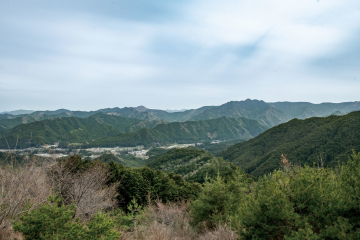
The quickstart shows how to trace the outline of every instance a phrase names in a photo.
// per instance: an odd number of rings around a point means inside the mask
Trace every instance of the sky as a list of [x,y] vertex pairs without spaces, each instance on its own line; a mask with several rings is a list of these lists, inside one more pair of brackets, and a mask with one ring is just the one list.
[[256,99],[268,102],[285,101],[303,101],[317,103],[359,101],[360,79],[360,0],[195,0],[130,0],[60,0],[0,0],[0,112],[19,109],[40,110],[52,110],[63,108],[74,110],[94,110],[111,107],[135,107],[141,105],[154,109],[190,109],[248,99]]

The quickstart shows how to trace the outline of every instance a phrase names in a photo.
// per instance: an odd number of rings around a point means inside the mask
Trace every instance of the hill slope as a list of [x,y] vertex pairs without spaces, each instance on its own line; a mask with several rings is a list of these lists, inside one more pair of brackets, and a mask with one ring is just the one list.
[[157,125],[152,129],[143,129],[139,131],[130,133],[122,133],[118,135],[106,138],[91,143],[87,146],[96,147],[94,146],[110,147],[119,146],[130,147],[138,145],[143,145],[147,147],[163,145],[173,143],[182,143],[199,142],[197,141],[216,139],[226,140],[242,138],[252,138],[267,129],[267,128],[256,121],[243,118],[236,119],[232,118],[222,117],[221,118],[208,120],[181,122],[177,122]]
[[218,107],[208,109],[203,112],[192,117],[193,120],[211,119],[218,118],[224,116],[235,118],[242,117],[259,121],[261,123],[266,126],[271,127],[290,120],[291,118],[287,115],[271,106],[271,105],[263,101],[246,99],[248,100],[242,101],[235,101],[229,102]]
[[153,160],[147,166],[154,170],[159,170],[163,171],[167,173],[173,172],[181,175],[187,180],[203,183],[207,178],[213,178],[220,175],[224,180],[238,169],[236,165],[229,163],[220,158],[216,158],[209,152],[193,147],[189,147],[187,148],[175,148],[161,154]]
[[161,170],[167,173],[173,172],[177,174],[185,175],[190,173],[209,162],[214,156],[210,153],[196,148],[175,148],[170,150],[164,155],[150,163],[147,166],[155,170]]
[[313,165],[314,162],[319,163],[322,161],[325,166],[335,166],[338,161],[346,161],[352,150],[360,151],[360,111],[343,116],[332,116],[324,118],[311,118],[303,120],[295,119],[283,124],[279,125],[268,130],[256,137],[246,142],[235,144],[219,154],[223,158],[237,164],[246,171],[256,176],[262,175],[280,167],[280,158],[281,154],[287,154],[288,159],[294,164],[305,165],[303,164]]
[[106,137],[113,136],[120,133],[125,132],[137,131],[145,127],[151,128],[164,121],[144,121],[137,119],[124,118],[122,117],[109,115],[101,113],[98,113],[87,118],[80,118],[72,117],[49,119],[19,125],[11,129],[4,131],[0,139],[0,148],[7,148],[9,143],[10,148],[14,148],[16,146],[21,148],[28,147],[39,146],[45,144],[52,144],[59,141],[61,146],[66,146],[71,143],[77,143],[82,144]]
[[274,103],[271,103],[272,106],[288,115],[292,118],[296,118],[303,119],[311,117],[325,117],[329,116],[333,114],[346,114],[351,112],[360,110],[360,102],[355,102],[333,103],[327,103],[315,104],[307,102],[278,102]]
[[60,117],[74,117],[85,118],[100,112],[105,113],[109,115],[113,115],[130,118],[134,118],[144,120],[157,120],[161,119],[170,122],[182,122],[192,120],[204,120],[218,118],[224,116],[235,118],[243,117],[256,120],[270,127],[274,126],[287,121],[293,118],[298,118],[303,119],[316,116],[321,117],[328,116],[332,114],[342,115],[354,111],[360,110],[360,102],[330,103],[313,104],[306,102],[283,102],[267,103],[263,101],[246,99],[245,101],[232,101],[219,106],[206,106],[179,112],[168,112],[163,110],[149,109],[143,106],[118,108],[119,107],[101,109],[94,111],[73,111],[65,109],[60,109],[53,111],[36,111],[29,114],[23,114],[24,112],[19,111],[14,113],[22,113],[21,115],[14,115],[7,113],[0,114],[0,119],[14,119],[20,117],[24,118],[20,121],[18,120],[13,122],[9,121],[4,123],[0,121],[0,130],[8,129],[20,124],[22,122],[29,122]]

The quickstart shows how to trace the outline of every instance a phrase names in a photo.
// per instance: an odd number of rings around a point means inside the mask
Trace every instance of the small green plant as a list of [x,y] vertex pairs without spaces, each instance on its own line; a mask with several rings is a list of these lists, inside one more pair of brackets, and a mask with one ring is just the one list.
[[123,209],[119,208],[112,212],[111,216],[114,217],[117,226],[126,231],[135,227],[135,222],[139,221],[143,216],[144,210],[142,206],[138,204],[135,198],[133,198],[133,199],[127,208],[127,214]]

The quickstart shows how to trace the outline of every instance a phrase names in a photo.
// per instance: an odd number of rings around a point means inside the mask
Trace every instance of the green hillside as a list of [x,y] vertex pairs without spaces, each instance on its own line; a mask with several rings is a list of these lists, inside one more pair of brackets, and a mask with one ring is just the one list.
[[133,155],[129,154],[118,156],[111,154],[102,154],[102,155],[95,159],[96,160],[107,163],[113,162],[124,165],[124,166],[129,167],[142,167],[146,165],[149,161],[150,160],[138,158]]
[[292,118],[296,118],[303,119],[311,117],[325,117],[329,116],[333,114],[346,114],[351,112],[360,110],[360,102],[354,102],[332,103],[327,103],[315,104],[307,102],[278,102],[274,103],[271,103],[272,106],[288,115]]
[[225,179],[237,170],[239,168],[235,165],[225,161],[221,158],[216,158],[209,152],[193,147],[189,147],[187,148],[175,148],[170,150],[163,154],[160,154],[160,156],[148,164],[147,166],[154,170],[160,170],[167,173],[173,172],[173,173],[182,175],[186,180],[191,181],[202,183],[204,182],[206,178],[214,178],[219,175]]
[[225,141],[217,143],[213,143],[210,141],[205,141],[198,145],[195,146],[198,148],[203,149],[210,152],[215,155],[216,155],[223,151],[229,147],[237,143],[242,142],[249,140],[249,139],[244,138],[242,139],[237,139]]
[[21,124],[25,124],[37,121],[42,121],[42,120],[59,118],[68,117],[76,117],[83,118],[91,116],[94,113],[76,111],[72,112],[68,110],[63,112],[59,111],[53,111],[35,112],[31,113],[33,114],[13,115],[8,115],[4,118],[0,118],[0,134],[6,130],[13,128]]
[[256,137],[246,142],[236,144],[217,155],[237,164],[246,171],[256,176],[260,176],[280,167],[280,160],[281,154],[286,154],[291,163],[302,165],[313,165],[313,163],[322,164],[325,166],[336,166],[338,161],[346,161],[352,150],[360,151],[360,111],[343,116],[332,116],[324,118],[311,118],[303,120],[295,119],[283,124],[279,125],[268,130]]
[[70,116],[64,113],[58,113],[60,114],[48,115],[47,114],[41,115],[35,115],[33,116],[28,114],[21,116],[17,116],[11,117],[0,119],[0,133],[4,132],[4,131],[15,127],[21,124],[25,124],[33,122],[38,121],[60,117],[70,117]]
[[198,142],[204,140],[213,140],[218,139],[225,140],[245,138],[245,139],[252,138],[267,129],[267,128],[256,121],[243,118],[236,119],[225,117],[220,117],[222,118],[207,120],[183,122],[181,123],[177,122],[157,125],[152,129],[141,129],[140,131],[128,133],[123,133],[89,143],[87,146],[92,147],[98,146],[107,147],[122,146],[127,147],[131,147],[139,145],[143,145],[147,147],[163,145],[174,143],[183,143]]
[[175,148],[170,150],[164,155],[156,160],[148,164],[147,166],[155,170],[161,170],[167,173],[172,172],[179,174],[183,176],[196,170],[207,163],[214,157],[211,153],[195,148]]
[[153,127],[164,121],[157,121],[153,122],[149,121],[144,121],[137,119],[132,119],[109,115],[101,113],[98,113],[87,118],[79,118],[73,117],[49,119],[26,124],[22,124],[3,132],[0,141],[0,148],[8,148],[8,143],[10,148],[19,147],[17,148],[32,147],[59,142],[61,146],[66,146],[71,143],[85,144],[102,138],[109,137],[125,132],[137,131],[145,127]]
[[289,116],[271,106],[271,105],[263,101],[246,99],[248,100],[242,101],[232,101],[215,108],[208,109],[203,112],[192,117],[193,120],[211,119],[218,118],[222,116],[225,116],[233,118],[238,118],[242,117],[259,121],[261,123],[266,126],[271,127],[287,121],[291,119]]
[[[202,120],[213,119],[225,116],[233,118],[243,117],[257,120],[266,126],[271,127],[287,121],[293,118],[298,118],[303,119],[311,117],[324,117],[334,114],[341,115],[360,110],[360,102],[328,103],[315,104],[306,102],[283,102],[267,103],[263,101],[246,99],[245,101],[232,101],[219,106],[205,106],[195,109],[177,112],[168,112],[163,110],[149,109],[143,106],[118,108],[119,107],[101,109],[94,111],[73,111],[65,109],[60,109],[53,111],[37,111],[33,112],[25,111],[14,111],[14,113],[22,113],[17,115],[6,113],[0,114],[0,127],[0,131],[13,127],[22,123],[28,123],[33,121],[37,121],[62,117],[74,117],[85,118],[98,113],[105,113],[108,115],[112,115],[143,120],[152,121],[161,119],[167,122],[183,122],[193,120]],[[15,119],[19,118],[14,121],[1,121],[3,119]]]

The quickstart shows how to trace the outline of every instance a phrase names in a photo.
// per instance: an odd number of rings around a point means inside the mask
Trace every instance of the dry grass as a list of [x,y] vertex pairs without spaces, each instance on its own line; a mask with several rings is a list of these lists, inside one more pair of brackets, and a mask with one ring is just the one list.
[[204,234],[199,237],[199,240],[235,240],[239,238],[239,236],[233,231],[232,231],[230,227],[226,225],[217,225],[215,229],[212,231],[208,231],[210,230],[205,231]]
[[136,240],[134,239],[142,240],[193,240],[197,239],[206,240],[234,240],[238,239],[238,235],[227,226],[218,226],[213,230],[206,230],[202,233],[198,233],[190,224],[191,219],[188,210],[189,204],[184,202],[180,203],[170,203],[164,204],[159,201],[155,204],[146,208],[145,213],[145,220],[138,222],[133,231],[123,234],[121,240]]
[[15,232],[13,231],[12,227],[8,227],[3,229],[0,231],[0,240],[14,240],[12,239],[22,240],[24,239],[21,233]]

